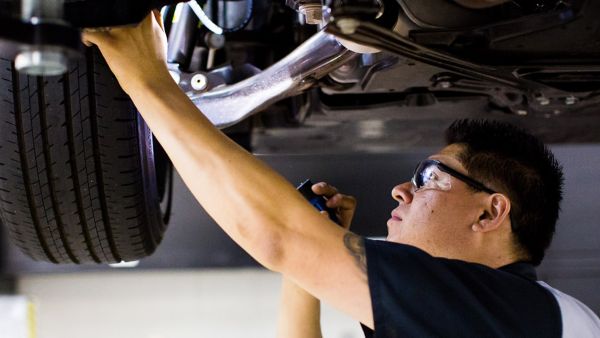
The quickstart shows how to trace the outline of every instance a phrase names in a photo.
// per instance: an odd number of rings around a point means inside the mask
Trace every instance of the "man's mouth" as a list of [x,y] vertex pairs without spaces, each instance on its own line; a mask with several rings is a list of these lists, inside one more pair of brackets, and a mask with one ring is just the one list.
[[392,212],[391,215],[391,219],[395,221],[402,221],[402,218],[396,214]]

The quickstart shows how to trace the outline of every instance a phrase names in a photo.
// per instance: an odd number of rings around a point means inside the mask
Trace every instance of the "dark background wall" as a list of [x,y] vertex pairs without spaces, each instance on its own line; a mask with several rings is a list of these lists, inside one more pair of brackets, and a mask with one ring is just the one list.
[[[600,314],[600,294],[596,289],[600,283],[600,182],[598,172],[600,165],[600,145],[561,145],[552,147],[565,169],[565,196],[556,237],[545,261],[539,269],[540,278],[552,285],[584,301]],[[391,189],[395,184],[408,180],[416,163],[436,150],[432,148],[421,148],[396,154],[292,155],[260,156],[295,185],[307,178],[329,181],[341,190],[357,197],[359,204],[353,228],[356,233],[371,236],[385,236],[385,224],[395,203],[390,196]],[[157,269],[224,268],[257,266],[255,262],[224,234],[204,212],[177,176],[176,180],[172,220],[162,244],[154,255],[141,261],[137,269]],[[66,272],[109,269],[104,266],[61,266],[31,261],[7,242],[3,235],[2,263],[1,270],[4,275],[18,275],[28,273]]]

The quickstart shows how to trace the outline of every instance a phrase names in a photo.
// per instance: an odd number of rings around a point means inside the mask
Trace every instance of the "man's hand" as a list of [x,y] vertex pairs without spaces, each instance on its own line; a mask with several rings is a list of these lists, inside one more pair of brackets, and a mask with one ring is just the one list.
[[[352,196],[342,194],[334,187],[325,182],[320,182],[311,186],[312,190],[315,194],[324,196],[327,200],[326,206],[335,210],[338,219],[341,226],[346,229],[349,229],[356,209],[356,199]],[[322,213],[328,214],[324,210]]]
[[[284,276],[282,284],[281,301],[279,315],[277,333],[277,338],[318,338],[322,337],[320,321],[320,301],[312,295]],[[356,207],[356,199],[352,196],[340,194],[337,189],[325,182],[321,182],[312,185],[311,189],[316,195],[324,196],[327,200],[326,207],[336,210],[336,216],[341,226],[346,229],[349,229]],[[326,210],[320,213],[329,219],[329,215]]]
[[83,32],[82,37],[83,43],[89,46],[94,45],[98,46],[104,56],[112,71],[116,76],[122,88],[129,94],[136,84],[144,86],[155,84],[170,78],[166,63],[166,49],[167,43],[160,12],[154,11],[136,26],[115,28],[108,30],[87,30]]

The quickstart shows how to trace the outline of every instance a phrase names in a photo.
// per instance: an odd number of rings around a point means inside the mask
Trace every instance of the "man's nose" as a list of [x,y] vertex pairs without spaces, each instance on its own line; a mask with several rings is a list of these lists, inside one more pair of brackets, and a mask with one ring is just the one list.
[[412,202],[413,194],[413,186],[411,182],[405,182],[394,187],[392,190],[391,194],[393,199],[404,204],[408,204]]

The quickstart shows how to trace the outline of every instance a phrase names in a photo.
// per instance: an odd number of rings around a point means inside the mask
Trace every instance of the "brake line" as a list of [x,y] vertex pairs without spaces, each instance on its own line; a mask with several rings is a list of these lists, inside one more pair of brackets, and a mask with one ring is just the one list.
[[244,20],[238,25],[234,27],[230,28],[224,28],[219,26],[212,21],[205,13],[201,6],[194,0],[187,2],[187,3],[198,17],[201,23],[208,29],[214,33],[220,35],[227,33],[238,31],[246,27],[252,18],[253,14],[253,0],[246,0],[246,12]]

